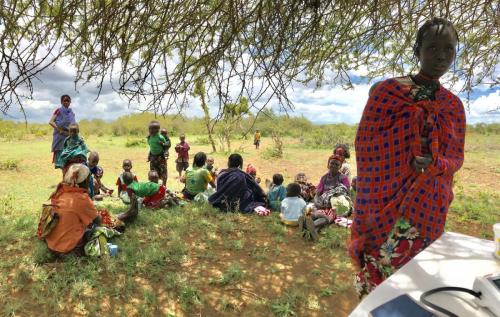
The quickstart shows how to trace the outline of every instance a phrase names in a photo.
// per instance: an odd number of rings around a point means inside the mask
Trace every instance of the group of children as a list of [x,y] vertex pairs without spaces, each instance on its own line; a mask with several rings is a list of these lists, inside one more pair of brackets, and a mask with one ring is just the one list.
[[[137,217],[140,203],[145,207],[154,209],[168,206],[179,205],[180,199],[193,200],[196,195],[210,188],[215,188],[215,180],[218,172],[214,165],[214,159],[206,157],[205,153],[200,152],[195,155],[192,168],[189,164],[189,157],[190,145],[186,142],[184,134],[180,136],[180,142],[174,147],[177,153],[176,166],[180,181],[186,184],[181,194],[173,193],[166,188],[168,175],[167,164],[171,142],[166,129],[161,129],[159,121],[152,121],[149,125],[147,141],[149,147],[148,160],[150,164],[150,169],[147,182],[139,182],[137,177],[132,171],[132,161],[128,159],[123,160],[123,171],[117,179],[118,195],[124,203],[131,205],[128,211],[118,215],[118,219],[125,222]],[[284,177],[280,174],[273,174],[272,183],[266,180],[267,194],[267,208],[274,211],[279,211],[282,222],[288,225],[297,226],[304,232],[309,231],[310,235],[302,234],[316,240],[318,238],[317,230],[327,224],[331,223],[331,219],[325,224],[325,217],[315,217],[313,211],[316,209],[313,202],[316,194],[316,187],[309,183],[304,173],[298,173],[293,182],[284,187]],[[78,124],[72,124],[69,128],[69,136],[64,143],[64,149],[58,162],[59,166],[64,169],[71,163],[84,163],[89,167],[92,177],[89,187],[89,195],[96,200],[100,200],[105,195],[112,195],[114,190],[107,188],[102,182],[103,170],[99,165],[99,154],[95,152],[90,152],[87,159],[88,150],[83,140],[79,135]],[[252,164],[248,164],[245,172],[254,179],[256,183],[260,185],[260,179],[256,174],[256,169]]]

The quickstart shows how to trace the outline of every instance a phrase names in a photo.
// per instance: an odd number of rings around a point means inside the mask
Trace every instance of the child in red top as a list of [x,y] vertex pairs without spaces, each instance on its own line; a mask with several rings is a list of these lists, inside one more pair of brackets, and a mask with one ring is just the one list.
[[185,141],[185,135],[181,135],[180,137],[180,141],[181,142],[176,145],[175,150],[178,154],[178,158],[176,160],[176,168],[179,174],[179,178],[181,177],[182,173],[182,171],[185,171],[189,166],[189,152],[190,148],[189,144]]
[[[116,184],[118,187],[118,196],[125,202],[129,201],[129,199],[127,193],[127,186],[124,181],[123,176],[124,172],[130,172],[131,174],[132,164],[131,160],[127,159],[125,159],[122,164],[123,171],[119,176],[116,182]],[[133,177],[133,180],[137,182],[138,180],[136,176],[132,173]],[[126,195],[128,197],[123,197]]]

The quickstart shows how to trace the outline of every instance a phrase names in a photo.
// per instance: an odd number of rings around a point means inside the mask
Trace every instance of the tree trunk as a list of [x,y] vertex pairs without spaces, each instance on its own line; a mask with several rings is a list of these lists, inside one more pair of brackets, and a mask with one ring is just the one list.
[[216,147],[215,141],[214,141],[212,129],[210,125],[210,116],[208,107],[205,101],[205,96],[206,95],[202,94],[200,95],[201,99],[201,106],[203,110],[204,114],[204,118],[206,127],[207,128],[208,138],[211,144],[213,152],[217,152]]

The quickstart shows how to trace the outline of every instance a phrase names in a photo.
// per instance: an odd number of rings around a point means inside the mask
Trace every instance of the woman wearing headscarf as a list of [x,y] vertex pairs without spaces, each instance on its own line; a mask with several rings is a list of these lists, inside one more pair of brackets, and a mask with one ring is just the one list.
[[86,242],[85,233],[93,224],[98,225],[101,221],[100,216],[88,194],[88,184],[90,177],[90,171],[87,166],[80,164],[73,164],[68,169],[64,177],[63,182],[59,184],[55,192],[50,196],[51,204],[54,208],[54,212],[58,215],[58,221],[55,226],[45,238],[45,240],[50,251],[57,255],[63,255],[73,252],[78,255],[84,255],[84,246]]

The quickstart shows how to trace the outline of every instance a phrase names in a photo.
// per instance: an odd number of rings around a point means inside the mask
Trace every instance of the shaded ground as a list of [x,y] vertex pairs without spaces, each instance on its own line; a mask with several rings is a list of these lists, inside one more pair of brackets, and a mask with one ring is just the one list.
[[[0,170],[0,316],[47,316],[60,315],[83,316],[274,316],[346,316],[358,303],[351,281],[354,270],[346,253],[347,230],[333,226],[324,231],[319,243],[315,244],[301,240],[295,229],[282,226],[275,214],[270,217],[220,214],[206,206],[193,206],[182,209],[142,212],[136,223],[130,226],[124,236],[114,241],[121,247],[117,258],[54,260],[34,235],[40,207],[53,189],[61,174],[50,166],[49,140],[36,139],[12,143],[0,142],[0,162],[13,161],[18,169]],[[455,199],[448,216],[447,229],[485,238],[491,238],[491,224],[500,220],[500,198],[496,186],[500,170],[500,140],[498,136],[467,135],[466,163],[455,179]],[[304,171],[314,183],[326,172],[326,161],[331,149],[308,150],[296,140],[286,140],[284,159],[270,159],[263,154],[272,145],[270,140],[264,137],[260,151],[256,151],[248,140],[245,144],[235,142],[247,163],[255,164],[262,181],[280,171],[288,183],[298,171]],[[105,170],[104,183],[111,187],[115,182],[124,158],[132,159],[134,172],[144,181],[148,168],[146,161],[147,151],[145,147],[125,148],[126,138],[91,137],[86,141],[90,148],[101,152],[101,164]],[[170,177],[167,186],[176,190],[182,188],[175,178],[174,163],[172,158],[169,162]],[[124,209],[116,198],[105,201],[103,205],[115,213]],[[193,152],[210,150],[208,146],[196,144],[196,137],[188,137]],[[225,166],[227,154],[215,153],[214,157],[218,168]],[[353,157],[350,162],[355,172],[355,161]]]

